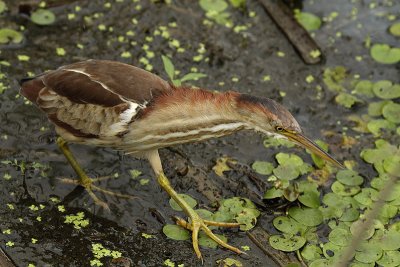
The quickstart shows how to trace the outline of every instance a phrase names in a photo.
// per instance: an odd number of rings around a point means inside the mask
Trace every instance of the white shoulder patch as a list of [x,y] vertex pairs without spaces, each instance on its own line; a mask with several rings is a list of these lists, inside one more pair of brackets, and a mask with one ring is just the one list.
[[119,133],[126,131],[129,123],[142,107],[138,104],[133,102],[129,102],[129,108],[122,112],[119,117],[119,121],[111,125],[110,126],[110,131],[109,135],[116,135]]

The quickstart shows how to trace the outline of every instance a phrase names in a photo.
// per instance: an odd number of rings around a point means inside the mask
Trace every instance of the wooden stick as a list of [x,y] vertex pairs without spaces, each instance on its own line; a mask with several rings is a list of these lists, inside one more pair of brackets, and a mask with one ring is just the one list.
[[293,15],[293,11],[280,0],[258,0],[264,7],[270,16],[283,32],[298,52],[306,64],[316,64],[320,62],[322,58],[322,54],[321,50],[315,41],[303,27],[296,20]]

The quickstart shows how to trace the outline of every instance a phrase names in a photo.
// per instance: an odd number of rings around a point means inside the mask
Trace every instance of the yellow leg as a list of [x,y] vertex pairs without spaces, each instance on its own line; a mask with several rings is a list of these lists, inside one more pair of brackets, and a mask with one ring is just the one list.
[[228,244],[222,240],[211,231],[207,226],[232,227],[238,227],[241,225],[237,223],[232,223],[216,222],[212,221],[204,220],[178,195],[176,191],[172,188],[168,179],[163,172],[160,172],[157,178],[159,183],[163,188],[179,205],[190,218],[190,222],[186,222],[186,221],[182,219],[178,219],[177,224],[178,224],[192,231],[192,239],[193,247],[198,258],[201,259],[203,258],[199,249],[198,238],[199,231],[203,230],[207,236],[208,236],[220,245],[226,248],[239,254],[245,253],[238,249]]
[[57,143],[60,149],[63,153],[70,164],[75,171],[78,176],[78,180],[73,180],[64,178],[60,181],[71,184],[80,185],[84,187],[88,193],[92,198],[96,204],[108,210],[110,209],[107,204],[101,200],[94,194],[93,190],[95,190],[111,195],[119,197],[128,198],[132,198],[132,196],[121,194],[106,190],[94,185],[93,182],[98,181],[105,180],[103,179],[111,178],[111,176],[94,179],[88,177],[79,164],[76,160],[69,148],[66,141],[63,138],[59,137],[57,139]]

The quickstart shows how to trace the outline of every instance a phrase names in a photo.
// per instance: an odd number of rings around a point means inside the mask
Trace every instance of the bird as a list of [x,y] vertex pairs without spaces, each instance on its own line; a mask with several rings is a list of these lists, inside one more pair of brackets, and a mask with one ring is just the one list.
[[[92,191],[100,189],[93,183],[97,180],[90,178],[81,167],[70,150],[68,144],[73,143],[112,148],[139,158],[148,159],[160,186],[178,203],[188,217],[188,221],[181,219],[176,222],[192,232],[192,246],[198,258],[203,259],[198,242],[198,233],[202,231],[221,246],[239,254],[245,253],[222,240],[211,231],[209,226],[228,227],[239,227],[239,223],[228,223],[205,220],[174,190],[164,172],[158,150],[162,148],[229,135],[241,130],[253,130],[269,136],[288,139],[298,145],[309,150],[338,168],[343,168],[343,165],[305,136],[298,122],[286,108],[270,98],[254,96],[234,91],[219,92],[205,89],[185,86],[175,86],[158,76],[140,68],[116,61],[91,59],[66,65],[20,81],[20,93],[43,111],[54,125],[58,137],[56,142],[78,176],[75,183],[84,187],[97,204],[107,207]],[[106,193],[113,193],[106,190],[100,190]]]

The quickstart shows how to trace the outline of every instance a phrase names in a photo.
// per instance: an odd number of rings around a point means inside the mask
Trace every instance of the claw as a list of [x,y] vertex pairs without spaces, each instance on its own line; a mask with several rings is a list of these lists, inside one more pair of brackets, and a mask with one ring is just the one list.
[[190,223],[179,217],[174,217],[177,224],[191,231],[192,231],[192,239],[193,247],[198,258],[202,260],[202,258],[198,243],[198,235],[200,230],[204,230],[205,234],[221,246],[226,248],[236,253],[241,254],[246,254],[246,253],[235,247],[228,244],[222,240],[211,231],[207,226],[230,227],[228,228],[237,227],[241,225],[238,223],[229,223],[213,221],[204,220],[197,215],[190,217],[191,221]]

